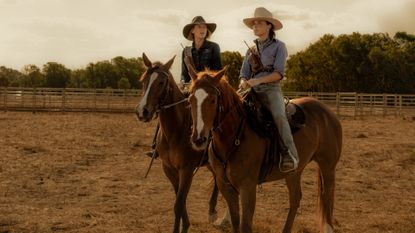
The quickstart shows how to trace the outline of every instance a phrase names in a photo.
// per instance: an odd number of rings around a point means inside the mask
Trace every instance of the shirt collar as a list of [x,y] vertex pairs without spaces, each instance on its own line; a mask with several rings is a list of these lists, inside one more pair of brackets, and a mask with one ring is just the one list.
[[254,40],[255,44],[257,45],[259,50],[261,51],[265,48],[267,47],[274,42],[274,39],[267,38],[266,40],[262,42],[258,40],[259,39]]

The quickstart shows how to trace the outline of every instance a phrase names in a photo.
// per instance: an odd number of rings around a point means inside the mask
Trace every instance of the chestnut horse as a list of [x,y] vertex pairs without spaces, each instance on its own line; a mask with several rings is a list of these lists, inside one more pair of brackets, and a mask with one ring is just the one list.
[[[156,149],[162,162],[163,171],[170,181],[176,194],[176,198],[174,207],[175,219],[173,232],[178,233],[180,226],[180,219],[182,222],[182,233],[187,232],[190,225],[186,207],[186,200],[192,181],[194,171],[200,164],[204,151],[197,150],[193,149],[190,142],[191,128],[191,115],[187,100],[184,94],[180,91],[169,70],[174,61],[174,57],[165,64],[157,62],[153,63],[143,53],[143,61],[147,69],[141,77],[144,95],[136,109],[136,113],[140,121],[147,122],[151,121],[158,112],[160,131],[157,136],[157,145]],[[209,203],[209,221],[212,222],[216,217],[216,213],[215,209],[217,200],[218,189],[215,184]]]
[[[189,72],[192,78],[189,98],[193,120],[193,127],[191,139],[194,148],[200,150],[206,147],[206,139],[211,131],[213,139],[209,147],[209,160],[214,172],[218,187],[227,202],[231,217],[233,232],[239,232],[248,233],[252,232],[252,221],[254,213],[256,198],[256,189],[259,179],[261,163],[265,155],[269,139],[259,136],[246,122],[241,98],[224,78],[225,69],[218,72],[207,71],[196,74],[193,70]],[[321,232],[333,232],[333,210],[335,179],[335,169],[340,157],[342,145],[342,127],[335,114],[325,105],[313,98],[306,97],[293,100],[293,102],[303,108],[306,118],[305,126],[293,135],[300,159],[299,166],[295,172],[287,173],[281,173],[278,168],[274,168],[265,178],[265,182],[281,179],[285,179],[288,188],[290,208],[284,227],[283,232],[290,232],[302,197],[300,181],[303,170],[308,163],[313,160],[318,164],[318,180],[319,226]],[[242,213],[240,217],[239,197],[241,201]]]

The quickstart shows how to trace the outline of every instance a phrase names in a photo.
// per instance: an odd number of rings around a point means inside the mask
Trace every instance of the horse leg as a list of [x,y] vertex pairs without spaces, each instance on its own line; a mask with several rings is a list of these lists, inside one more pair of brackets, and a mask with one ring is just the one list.
[[192,181],[193,175],[193,170],[191,169],[184,169],[179,171],[179,186],[178,191],[176,196],[176,200],[174,208],[175,214],[175,229],[174,227],[175,231],[177,225],[177,230],[180,223],[180,218],[182,221],[182,233],[187,233],[189,228],[190,224],[187,212],[186,205],[187,196],[189,192]]
[[[174,189],[176,197],[176,201],[179,187],[179,178],[177,170],[170,168],[172,167],[165,166],[163,163],[163,170],[165,174],[171,183]],[[175,222],[173,230],[174,233],[178,233],[179,231],[179,230],[180,216],[177,216],[176,212],[175,214]],[[176,225],[177,219],[178,217],[179,219],[179,223],[177,224]]]
[[240,220],[239,211],[239,196],[237,190],[229,183],[228,183],[226,178],[225,177],[226,181],[225,181],[220,178],[217,181],[218,187],[226,201],[228,206],[228,210],[230,214],[232,226],[232,229],[233,233],[238,233],[239,231]]
[[288,175],[285,179],[289,194],[289,206],[290,204],[289,210],[283,231],[285,233],[290,233],[292,228],[295,217],[302,197],[301,182],[301,176],[302,170],[300,170],[296,172]]
[[216,212],[217,199],[219,190],[216,183],[216,181],[214,178],[213,184],[213,188],[209,202],[209,208],[208,219],[209,223],[213,223],[217,218],[217,210]]
[[242,188],[241,188],[240,192],[242,209],[242,216],[240,229],[241,233],[252,233],[252,224],[256,201],[256,182],[254,182],[253,185],[248,185]]
[[325,164],[319,164],[318,185],[318,198],[319,218],[319,222],[320,232],[331,233],[333,232],[333,212],[334,200],[335,178],[335,166],[328,166]]

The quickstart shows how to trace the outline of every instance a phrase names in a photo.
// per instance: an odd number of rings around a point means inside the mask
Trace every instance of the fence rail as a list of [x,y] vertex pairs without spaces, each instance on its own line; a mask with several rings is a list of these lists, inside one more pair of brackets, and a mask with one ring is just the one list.
[[[68,88],[64,89],[54,88],[24,88],[0,87],[0,110],[7,111],[68,111],[111,112],[133,112],[137,103],[139,102],[142,90],[99,89],[86,89]],[[415,95],[381,94],[354,93],[348,92],[329,93],[319,92],[285,92],[285,95],[290,98],[309,96],[319,99],[333,109],[339,116],[343,115],[357,117],[367,115],[393,115],[397,116],[404,115],[415,115]]]
[[103,112],[132,112],[139,100],[140,90],[97,89],[82,89],[68,88],[64,89],[50,88],[3,88],[0,89],[0,110],[29,111],[80,111]]

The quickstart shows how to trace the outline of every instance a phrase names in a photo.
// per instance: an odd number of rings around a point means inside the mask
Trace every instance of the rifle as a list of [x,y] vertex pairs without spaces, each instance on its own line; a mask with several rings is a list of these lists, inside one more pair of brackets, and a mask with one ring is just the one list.
[[253,74],[255,74],[260,71],[263,70],[263,65],[261,61],[260,57],[257,51],[250,47],[249,46],[245,40],[244,42],[248,48],[250,52],[250,53],[248,56],[248,61],[251,67],[251,70]]
[[183,62],[184,62],[187,68],[189,75],[191,76],[192,73],[196,74],[197,72],[194,63],[192,55],[191,48],[189,47],[184,47],[182,43],[180,43],[180,44],[184,51],[184,58]]

